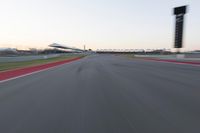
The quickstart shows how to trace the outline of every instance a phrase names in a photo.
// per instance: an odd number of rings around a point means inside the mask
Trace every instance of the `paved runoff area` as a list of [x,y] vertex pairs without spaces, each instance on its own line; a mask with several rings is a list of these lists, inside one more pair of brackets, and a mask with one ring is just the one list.
[[161,62],[138,59],[133,59],[112,55],[91,55],[80,60],[51,69],[30,75],[5,82],[0,83],[0,132],[3,133],[200,133],[200,66]]
[[16,56],[4,57],[0,57],[0,63],[11,62],[16,62],[29,61],[41,59],[46,59],[58,57],[63,55],[61,54],[50,54],[48,55],[34,55],[30,56],[32,55],[28,56]]

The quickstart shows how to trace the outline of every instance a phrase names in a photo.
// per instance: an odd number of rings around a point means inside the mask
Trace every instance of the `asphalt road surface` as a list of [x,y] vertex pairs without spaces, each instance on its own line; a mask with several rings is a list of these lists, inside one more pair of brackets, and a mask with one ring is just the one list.
[[0,133],[200,133],[200,67],[196,66],[167,63],[132,59],[111,55],[92,55],[81,60],[67,64],[45,71],[6,82],[0,84]]

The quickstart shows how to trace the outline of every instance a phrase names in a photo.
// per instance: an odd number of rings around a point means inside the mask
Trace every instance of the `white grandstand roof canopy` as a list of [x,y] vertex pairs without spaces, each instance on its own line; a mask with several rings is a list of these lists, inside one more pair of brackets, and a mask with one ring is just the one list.
[[48,45],[51,47],[64,49],[68,49],[78,51],[82,51],[84,50],[73,47],[66,46],[61,44],[55,43]]

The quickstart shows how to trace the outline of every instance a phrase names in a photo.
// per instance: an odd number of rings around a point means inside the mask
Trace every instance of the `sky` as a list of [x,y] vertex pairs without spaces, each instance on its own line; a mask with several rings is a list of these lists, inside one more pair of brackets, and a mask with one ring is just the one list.
[[48,45],[52,43],[58,43],[79,48],[83,48],[86,44],[86,48],[90,48],[94,50],[99,49],[142,49],[173,48],[175,25],[175,17],[173,14],[172,9],[177,6],[189,5],[189,10],[185,18],[184,45],[184,49],[187,50],[200,49],[200,0],[131,0],[0,0],[0,47],[12,47],[20,49],[37,48],[47,48]]

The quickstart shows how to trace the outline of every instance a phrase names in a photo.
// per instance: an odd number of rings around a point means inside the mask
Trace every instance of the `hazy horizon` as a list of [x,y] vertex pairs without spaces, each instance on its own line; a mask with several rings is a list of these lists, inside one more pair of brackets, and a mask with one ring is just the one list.
[[185,5],[189,5],[189,11],[186,15],[184,42],[184,49],[187,50],[200,49],[200,44],[199,46],[200,39],[198,36],[200,33],[200,19],[198,16],[200,12],[200,1],[196,0],[190,0],[164,1],[154,0],[150,1],[144,0],[137,1],[133,0],[108,0],[110,1],[102,0],[24,0],[2,0],[0,3],[0,16],[1,20],[0,29],[0,47],[12,47],[21,49],[32,48],[45,48],[52,43],[59,43],[79,48],[83,48],[85,44],[87,48],[96,49],[145,49],[152,48],[150,49],[162,48],[173,49],[174,39],[174,28],[175,16],[173,16],[172,11],[173,7]]

